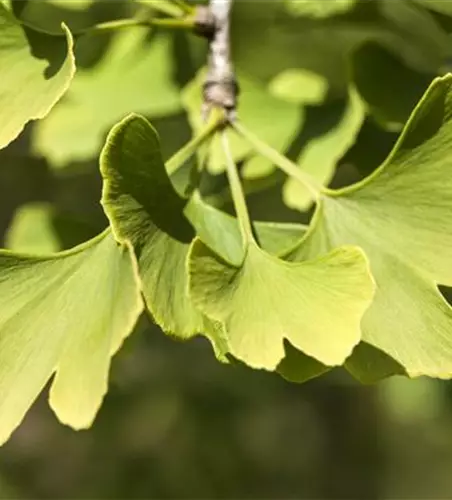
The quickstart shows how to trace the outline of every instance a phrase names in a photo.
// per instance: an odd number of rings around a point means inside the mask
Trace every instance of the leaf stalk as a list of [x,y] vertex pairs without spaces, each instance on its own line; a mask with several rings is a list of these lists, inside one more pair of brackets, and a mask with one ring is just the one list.
[[193,18],[187,17],[183,18],[153,18],[144,20],[142,19],[125,19],[103,22],[76,33],[77,35],[90,34],[94,34],[119,30],[125,28],[136,27],[140,26],[145,27],[161,27],[173,29],[193,30],[195,27],[195,22]]
[[169,176],[173,174],[186,163],[206,141],[225,124],[225,119],[224,114],[217,113],[212,115],[199,134],[198,134],[170,158],[166,163],[166,168]]
[[239,223],[240,230],[245,248],[254,240],[253,228],[246,203],[246,200],[238,172],[237,168],[232,156],[229,141],[226,130],[222,130],[221,135],[222,143],[226,159],[226,169],[234,206]]
[[315,200],[318,200],[322,192],[322,187],[309,175],[298,168],[293,162],[256,136],[254,133],[249,130],[241,123],[237,121],[235,121],[230,123],[234,130],[253,147],[256,152],[270,160],[275,165],[289,176],[300,182],[310,193]]

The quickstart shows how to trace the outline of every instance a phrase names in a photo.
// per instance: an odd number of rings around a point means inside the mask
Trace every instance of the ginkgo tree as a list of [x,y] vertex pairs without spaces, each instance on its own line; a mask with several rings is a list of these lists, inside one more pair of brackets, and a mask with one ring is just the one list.
[[[50,0],[32,6],[13,0],[0,4],[0,147],[8,149],[31,123],[31,151],[46,158],[57,176],[70,164],[97,156],[102,182],[101,205],[109,224],[97,236],[61,252],[52,207],[26,208],[12,223],[7,240],[9,249],[0,251],[0,442],[5,442],[50,380],[49,403],[60,421],[77,429],[90,427],[107,391],[110,360],[132,332],[141,314],[147,314],[168,335],[185,340],[201,335],[208,339],[219,362],[275,372],[288,380],[302,382],[341,366],[362,382],[373,382],[395,374],[452,378],[452,311],[438,285],[452,286],[452,153],[452,75],[447,73],[452,50],[449,41],[450,11],[439,2],[364,0],[334,2],[282,0],[258,10],[253,2],[214,0],[199,5],[178,0],[115,2],[111,17],[91,25],[83,19],[93,2],[76,2],[71,8]],[[298,211],[297,221],[280,219],[269,202],[267,220],[257,221],[251,208],[253,194],[276,188],[286,206]],[[397,139],[379,166],[366,147],[366,136],[372,128]],[[176,114],[192,127],[183,144],[176,144],[180,122],[160,137],[151,122]],[[335,189],[329,184],[346,161],[356,165],[358,181]],[[191,58],[186,76],[172,77]],[[367,31],[360,28],[363,17],[375,24]],[[47,7],[56,17],[37,15]],[[385,82],[392,82],[395,90],[388,93]],[[97,46],[98,60],[89,60]],[[185,37],[182,45],[174,32]]]

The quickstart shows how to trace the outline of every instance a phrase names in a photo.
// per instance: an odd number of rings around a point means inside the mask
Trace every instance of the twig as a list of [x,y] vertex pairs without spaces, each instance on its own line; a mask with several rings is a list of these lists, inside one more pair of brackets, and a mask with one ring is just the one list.
[[214,28],[213,33],[209,40],[208,72],[204,86],[203,98],[204,96],[203,113],[205,119],[213,106],[223,108],[229,120],[233,121],[235,117],[235,111],[237,102],[238,88],[230,56],[230,36],[229,32],[230,24],[230,15],[232,4],[232,0],[210,0],[209,9],[211,15],[214,23]]

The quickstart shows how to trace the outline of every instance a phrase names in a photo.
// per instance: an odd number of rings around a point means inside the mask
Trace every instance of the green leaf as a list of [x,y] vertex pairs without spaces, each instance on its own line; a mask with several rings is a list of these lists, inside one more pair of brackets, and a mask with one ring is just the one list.
[[354,350],[352,356],[346,361],[345,366],[350,373],[363,384],[372,384],[394,375],[406,375],[404,368],[392,358],[378,349],[370,345],[365,342],[361,342]]
[[20,134],[27,122],[44,117],[67,90],[75,72],[75,63],[72,37],[66,26],[61,25],[66,37],[53,36],[22,27],[4,5],[0,3],[0,75],[0,121],[2,125],[0,131],[0,148],[5,147]]
[[[297,161],[301,170],[311,175],[321,185],[327,185],[333,177],[337,163],[353,144],[364,120],[365,112],[363,104],[357,93],[351,88],[347,102],[335,124],[322,134],[312,138],[303,149]],[[294,179],[290,178],[285,182],[283,193],[285,203],[290,207],[301,210],[307,210],[312,203],[312,196],[304,186]],[[328,118],[331,119],[331,113],[328,113]]]
[[285,100],[294,104],[305,105],[317,105],[322,103],[326,98],[328,90],[328,83],[324,77],[315,73],[309,71],[298,69],[287,69],[276,76],[269,82],[269,92],[279,99]]
[[52,210],[51,205],[42,203],[36,203],[23,206],[16,213],[11,223],[6,236],[6,248],[16,251],[42,255],[55,252],[60,250],[60,244],[52,222]]
[[431,10],[436,11],[440,13],[452,16],[452,5],[450,2],[443,0],[413,0],[417,3]]
[[[372,174],[362,182],[335,192],[330,191],[324,195],[303,245],[291,255],[292,260],[304,259],[319,255],[341,245],[359,245],[368,255],[377,286],[374,302],[363,318],[363,340],[387,354],[403,367],[410,377],[425,375],[442,378],[451,378],[452,371],[452,310],[440,293],[436,284],[451,285],[452,275],[450,262],[452,243],[452,176],[448,175],[450,145],[452,138],[452,74],[435,80],[417,107],[388,159]],[[362,354],[352,358],[354,373],[366,372],[367,357]]]
[[[430,13],[408,0],[356,1],[356,7],[342,14],[325,18],[310,16],[293,16],[288,11],[286,1],[270,2],[263,1],[245,2],[235,2],[232,13],[231,32],[232,51],[236,67],[256,79],[268,82],[283,70],[299,68],[324,76],[328,81],[332,91],[343,94],[349,84],[348,63],[350,54],[363,43],[370,41],[378,43],[399,56],[411,67],[423,71],[437,73],[444,65],[451,52],[451,44],[446,32]],[[335,9],[343,2],[318,0],[309,4],[325,13]],[[299,5],[303,7],[303,3],[292,0],[294,6]]]
[[278,366],[277,371],[282,377],[291,382],[299,383],[303,383],[311,379],[319,376],[329,371],[330,368],[320,363],[311,357],[305,355],[293,347],[289,342],[285,341],[285,356]]
[[127,249],[119,247],[107,229],[101,235],[69,251],[45,257],[36,257],[0,251],[0,293],[2,297],[2,306],[0,310],[0,444],[6,441],[54,372],[56,373],[50,392],[50,404],[61,421],[77,429],[90,426],[107,390],[107,380],[111,354],[116,352],[133,327],[142,309],[142,302],[137,287],[131,258]]
[[116,122],[132,111],[155,117],[166,115],[180,110],[179,90],[173,80],[173,61],[171,55],[170,39],[168,35],[157,35],[148,41],[149,29],[141,27],[134,27],[115,35],[111,45],[99,64],[87,69],[83,68],[79,69],[68,93],[47,118],[38,124],[34,138],[34,150],[45,157],[56,167],[61,167],[71,161],[86,160],[96,156],[110,127]]
[[110,133],[101,155],[101,170],[104,181],[102,201],[105,211],[110,220],[116,239],[121,242],[130,242],[137,258],[146,303],[155,320],[165,331],[187,337],[200,332],[203,326],[202,317],[192,305],[186,293],[185,258],[188,246],[194,236],[193,228],[183,214],[186,201],[177,194],[166,172],[160,150],[160,146],[156,132],[145,119],[132,114],[115,126]]
[[[132,115],[113,127],[101,156],[101,170],[104,180],[102,203],[111,222],[116,238],[121,242],[130,242],[137,258],[143,293],[147,306],[155,320],[165,331],[186,339],[203,332],[211,339],[218,354],[228,350],[219,326],[210,321],[196,309],[187,293],[187,281],[186,262],[188,251],[195,234],[194,225],[203,239],[224,254],[240,259],[243,252],[240,245],[240,234],[235,219],[205,204],[195,195],[189,202],[177,194],[166,172],[160,150],[160,145],[156,132],[143,117]],[[258,232],[269,248],[279,251],[289,248],[303,235],[304,227],[296,225],[258,224]]]
[[360,319],[372,300],[373,284],[364,255],[358,248],[340,248],[321,258],[299,263],[285,262],[263,251],[253,242],[247,245],[246,254],[241,265],[235,265],[221,258],[199,240],[195,240],[189,255],[190,293],[196,305],[209,317],[224,324],[231,354],[251,367],[274,370],[284,357],[284,339],[288,339],[295,348],[328,366],[341,365],[350,354],[353,348],[360,340]]
[[358,0],[339,0],[329,1],[307,0],[286,0],[287,8],[290,13],[297,16],[305,16],[323,19],[332,16],[342,14],[353,8],[357,1]]
[[[196,229],[197,236],[212,250],[223,258],[233,263],[240,264],[244,256],[244,251],[237,219],[224,213],[202,201],[199,195],[195,192],[185,208],[185,213]],[[254,227],[257,238],[263,248],[268,252],[275,255],[285,255],[296,246],[305,234],[306,226],[300,224],[265,222],[256,221]]]
[[432,14],[409,0],[400,0],[395,2],[391,0],[378,0],[378,7],[387,24],[395,30],[396,38],[386,36],[367,39],[377,41],[402,57],[408,65],[421,71],[437,73],[451,55],[451,49],[449,36]]
[[[374,43],[362,45],[352,56],[352,74],[355,86],[361,97],[365,102],[372,115],[390,131],[399,131],[408,119],[413,109],[433,79],[433,75],[418,72],[406,65],[403,61],[388,50]],[[383,74],[385,79],[385,86],[381,85],[380,79]]]
[[[244,120],[266,140],[278,150],[285,150],[290,144],[303,120],[302,112],[300,108],[292,103],[274,96],[269,91],[266,86],[252,80],[245,73],[239,73],[237,77],[240,84],[239,106],[238,110],[240,118]],[[202,70],[184,89],[182,97],[184,105],[188,113],[190,123],[195,132],[201,129],[204,123],[201,115],[202,95],[201,91],[205,76],[205,70]],[[208,170],[215,175],[224,171],[226,162],[221,144],[217,135],[212,141],[209,151]],[[248,144],[231,132],[229,136],[234,157],[238,161],[243,159],[252,152]],[[261,169],[268,169],[268,164],[264,166],[265,162],[261,162]]]

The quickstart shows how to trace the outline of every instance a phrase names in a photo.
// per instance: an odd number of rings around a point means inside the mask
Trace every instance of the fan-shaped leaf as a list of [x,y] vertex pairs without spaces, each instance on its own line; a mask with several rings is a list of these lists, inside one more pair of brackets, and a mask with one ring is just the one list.
[[[194,225],[202,237],[222,254],[240,260],[243,252],[236,220],[205,204],[196,196],[189,201],[179,196],[173,187],[165,169],[156,132],[144,118],[132,114],[112,129],[101,157],[101,169],[104,180],[103,204],[117,238],[120,242],[130,242],[136,254],[146,304],[158,324],[166,331],[186,339],[196,334],[205,333],[212,341],[218,353],[225,352],[227,348],[219,330],[196,309],[187,293],[186,257],[191,243],[195,235]],[[303,227],[292,225],[261,224],[258,230],[267,246],[277,251],[291,247],[294,241],[302,235]]]
[[[452,285],[451,259],[452,245],[452,191],[450,149],[452,138],[452,74],[435,80],[415,110],[393,151],[383,165],[362,182],[339,191],[327,193],[319,205],[313,224],[304,243],[292,256],[292,260],[316,256],[337,246],[347,244],[360,245],[368,255],[377,286],[375,300],[363,318],[363,340],[389,355],[404,368],[410,376],[427,375],[435,377],[448,378],[452,376],[452,311],[437,288],[437,284]],[[359,351],[350,361],[351,370],[358,375],[367,371],[367,355]]]
[[96,156],[109,129],[113,124],[132,111],[139,112],[153,117],[173,113],[180,109],[179,91],[172,79],[173,67],[169,37],[165,35],[156,35],[151,41],[147,40],[149,30],[142,27],[134,27],[115,35],[111,46],[99,64],[87,69],[79,69],[65,99],[59,103],[48,117],[38,125],[34,139],[34,150],[47,157],[54,166],[59,167],[70,161],[89,159]]
[[50,395],[50,403],[60,420],[76,428],[90,427],[106,391],[110,358],[117,350],[134,325],[142,309],[142,305],[129,252],[126,248],[119,248],[107,229],[101,235],[72,250],[47,257],[33,257],[4,251],[0,251],[0,293],[1,297],[0,318],[0,443],[4,442],[18,425],[26,412],[54,372],[56,372]]
[[67,90],[75,72],[75,62],[73,52],[73,41],[69,30],[63,25],[66,37],[53,36],[22,27],[4,5],[0,2],[0,124],[0,148],[6,146],[19,135],[26,123],[31,120],[43,118]]
[[288,263],[266,253],[254,243],[248,245],[245,257],[241,266],[231,265],[198,240],[193,245],[190,256],[190,293],[198,307],[209,317],[224,324],[231,353],[252,367],[274,370],[284,357],[283,339],[288,339],[297,349],[323,363],[330,366],[342,364],[360,340],[360,319],[372,300],[373,286],[365,258],[360,250],[352,248],[339,249],[320,259],[298,263]]

